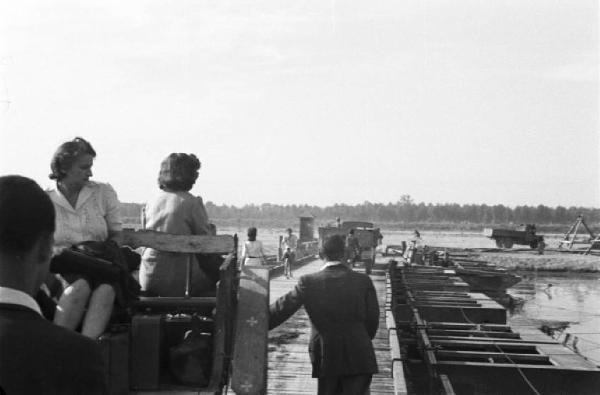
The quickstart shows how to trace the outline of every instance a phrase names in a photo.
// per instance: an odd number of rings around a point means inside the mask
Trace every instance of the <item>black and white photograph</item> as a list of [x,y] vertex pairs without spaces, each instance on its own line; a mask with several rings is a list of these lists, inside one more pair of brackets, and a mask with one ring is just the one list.
[[306,1],[246,0],[0,0],[0,394],[113,395],[187,394],[222,395],[594,395],[600,393],[600,5],[597,0],[310,0]]

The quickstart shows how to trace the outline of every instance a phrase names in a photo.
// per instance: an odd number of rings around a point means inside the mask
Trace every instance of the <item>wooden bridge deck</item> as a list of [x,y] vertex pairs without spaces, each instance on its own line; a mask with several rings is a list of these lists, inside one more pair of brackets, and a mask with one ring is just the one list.
[[[269,332],[268,364],[268,394],[276,395],[291,394],[297,395],[317,393],[317,380],[311,377],[311,366],[308,354],[308,344],[310,332],[310,322],[303,307],[287,321],[279,327]],[[388,333],[385,316],[385,301],[386,295],[385,272],[376,267],[371,276],[378,295],[380,306],[380,320],[379,329],[374,340],[374,346],[379,368],[379,373],[373,377],[373,381],[371,385],[371,395],[378,395],[394,394],[394,389],[391,370],[392,366]],[[283,277],[275,277],[270,280],[270,301],[272,302],[293,288],[298,278],[302,275],[320,270],[323,261],[317,260],[297,269],[294,273],[295,279],[287,279]]]

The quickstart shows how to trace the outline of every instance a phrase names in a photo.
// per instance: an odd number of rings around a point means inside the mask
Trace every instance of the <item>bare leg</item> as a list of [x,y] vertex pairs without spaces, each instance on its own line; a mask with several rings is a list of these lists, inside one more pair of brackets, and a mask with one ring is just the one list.
[[94,339],[98,338],[105,330],[110,318],[115,298],[115,291],[113,287],[107,284],[101,284],[92,292],[87,313],[84,319],[82,330],[83,335]]
[[85,307],[91,292],[90,287],[87,281],[83,279],[78,279],[67,287],[60,298],[57,307],[54,319],[55,324],[72,330],[76,329],[81,321],[85,310]]

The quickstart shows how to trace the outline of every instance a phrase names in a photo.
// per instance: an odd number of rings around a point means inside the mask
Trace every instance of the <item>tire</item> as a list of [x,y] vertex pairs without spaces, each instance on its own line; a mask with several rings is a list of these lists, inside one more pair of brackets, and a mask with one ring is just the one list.
[[503,248],[503,244],[502,239],[495,239],[495,241],[497,248]]
[[532,249],[536,249],[538,246],[538,242],[537,240],[533,240],[530,244],[530,248]]
[[507,248],[512,248],[513,244],[513,240],[509,238],[505,238],[503,242],[504,247]]

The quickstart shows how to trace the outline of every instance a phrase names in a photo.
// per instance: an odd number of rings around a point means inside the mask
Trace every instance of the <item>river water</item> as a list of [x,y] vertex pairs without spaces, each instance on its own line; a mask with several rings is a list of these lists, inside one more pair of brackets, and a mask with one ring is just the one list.
[[[521,272],[522,281],[507,292],[522,302],[515,310],[510,312],[509,322],[526,322],[537,326],[548,325],[553,326],[560,321],[568,325],[562,332],[558,331],[553,335],[561,342],[569,335],[567,345],[573,348],[573,341],[580,353],[591,361],[600,365],[600,273],[587,273],[571,274],[540,272]],[[420,232],[425,244],[442,247],[479,248],[495,248],[495,243],[480,233],[466,232],[435,232]],[[284,235],[284,229],[259,229],[257,238],[263,242],[267,254],[276,254],[279,235]],[[398,244],[411,238],[413,232],[405,231],[384,231],[383,244]],[[219,233],[237,233],[240,237],[240,244],[245,240],[246,229],[221,229]],[[545,235],[548,246],[556,247],[562,235]]]
[[600,274],[594,273],[576,274],[521,272],[522,281],[507,292],[524,302],[510,313],[509,322],[528,321],[538,326],[544,325],[557,326],[563,322],[567,327],[562,331],[557,331],[553,336],[560,341],[566,341],[571,348],[575,345],[577,350],[591,361],[600,365]]

